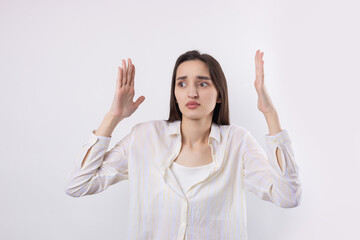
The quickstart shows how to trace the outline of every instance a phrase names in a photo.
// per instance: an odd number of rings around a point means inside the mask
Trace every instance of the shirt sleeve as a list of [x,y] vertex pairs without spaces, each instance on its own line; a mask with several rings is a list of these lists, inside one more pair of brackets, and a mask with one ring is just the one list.
[[[131,146],[132,139],[134,132],[134,126],[130,133],[128,134],[114,146],[111,150],[107,151],[110,143],[111,137],[99,136],[95,135],[95,130],[93,130],[87,142],[83,145],[75,159],[74,166],[68,174],[66,180],[65,193],[73,197],[81,197],[87,195],[95,194],[103,191],[111,185],[123,180],[128,179],[128,164],[129,150]],[[83,166],[81,167],[82,162],[88,151],[89,151],[87,159]]]
[[[273,203],[280,207],[287,208],[295,207],[300,204],[302,189],[299,177],[299,169],[295,161],[293,150],[291,145],[291,141],[287,130],[282,130],[282,131],[272,136],[268,134],[265,135],[265,139],[266,151],[264,151],[249,130],[244,137],[245,147],[243,155],[243,163],[244,183],[245,189],[253,193],[260,198]],[[277,147],[281,149],[282,171],[277,160],[276,151]]]

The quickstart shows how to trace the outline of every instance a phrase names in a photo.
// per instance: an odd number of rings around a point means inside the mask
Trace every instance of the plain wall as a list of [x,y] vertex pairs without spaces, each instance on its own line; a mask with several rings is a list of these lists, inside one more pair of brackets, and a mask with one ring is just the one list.
[[170,87],[173,68],[177,57],[186,51],[195,49],[213,56],[220,62],[228,82],[231,122],[250,130],[262,146],[268,130],[265,118],[257,108],[257,95],[254,87],[255,73],[255,53],[257,49],[264,51],[265,84],[279,115],[281,125],[290,135],[303,189],[301,205],[291,209],[282,209],[247,192],[247,212],[249,240],[353,239],[358,236],[359,196],[359,105],[359,4],[355,1],[257,1],[159,1],[34,1],[0,0],[0,103],[1,109],[0,239],[65,239],[70,240],[127,239],[129,209],[127,181],[120,182],[101,193],[81,198],[72,198],[64,193],[65,179],[81,147],[90,136],[92,130],[97,129],[110,107],[114,94],[117,71],[122,59],[131,58],[136,68],[134,101],[143,94],[146,98],[134,114],[120,123],[113,133],[110,148],[123,138],[136,123],[159,119],[167,119],[169,112]]

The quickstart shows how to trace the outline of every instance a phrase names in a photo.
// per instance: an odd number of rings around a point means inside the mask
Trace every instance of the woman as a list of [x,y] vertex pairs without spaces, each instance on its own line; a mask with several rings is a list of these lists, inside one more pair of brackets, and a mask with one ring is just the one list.
[[177,60],[174,68],[172,80],[169,119],[144,122],[135,125],[130,132],[109,151],[107,151],[113,130],[121,120],[132,115],[146,97],[141,96],[133,103],[135,67],[128,58],[128,68],[124,59],[119,69],[114,100],[100,127],[92,132],[91,136],[76,159],[75,166],[69,174],[65,191],[69,196],[78,197],[99,193],[117,182],[128,179],[130,192],[130,210],[129,239],[247,239],[245,190],[250,191],[262,199],[273,203],[280,207],[289,208],[298,206],[301,198],[301,187],[298,175],[298,167],[295,161],[290,139],[286,130],[281,129],[278,116],[264,85],[263,53],[258,50],[255,56],[256,75],[255,88],[258,95],[258,108],[265,116],[270,133],[265,135],[266,153],[260,146],[249,131],[242,127],[229,123],[229,111],[226,79],[220,65],[212,56],[194,51],[185,52]]

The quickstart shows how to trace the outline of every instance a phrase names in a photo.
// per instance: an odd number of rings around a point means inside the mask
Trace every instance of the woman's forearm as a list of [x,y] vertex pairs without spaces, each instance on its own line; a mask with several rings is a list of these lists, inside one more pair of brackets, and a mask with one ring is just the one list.
[[[276,110],[266,113],[264,113],[264,115],[266,119],[269,131],[269,135],[273,136],[274,135],[282,131],[280,124],[279,118],[277,113]],[[276,151],[277,160],[280,168],[283,169],[282,166],[281,148],[277,148]]]
[[269,135],[273,136],[274,135],[282,131],[280,124],[279,118],[277,113],[276,110],[273,110],[273,111],[266,113],[264,113],[264,115],[266,119],[269,131]]

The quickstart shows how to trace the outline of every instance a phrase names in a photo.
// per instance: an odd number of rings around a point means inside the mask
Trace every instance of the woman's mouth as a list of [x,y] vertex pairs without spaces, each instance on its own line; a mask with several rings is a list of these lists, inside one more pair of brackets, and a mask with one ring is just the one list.
[[190,104],[186,106],[190,109],[194,109],[198,107],[200,105],[198,104]]

